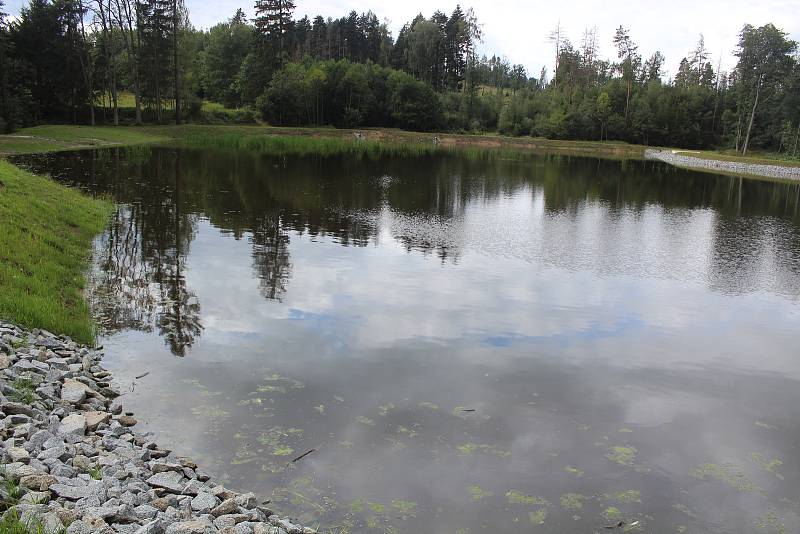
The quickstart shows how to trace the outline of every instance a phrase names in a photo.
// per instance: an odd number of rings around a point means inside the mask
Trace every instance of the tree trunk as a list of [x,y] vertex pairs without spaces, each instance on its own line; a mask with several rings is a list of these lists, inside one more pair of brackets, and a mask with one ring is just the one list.
[[797,132],[795,136],[794,144],[792,154],[793,157],[797,155],[798,141],[799,139],[800,141],[800,122],[799,120],[798,125]]
[[176,125],[181,125],[181,110],[180,83],[178,57],[178,4],[177,0],[173,0],[173,48],[175,96],[175,121]]
[[742,155],[744,156],[747,154],[748,148],[752,127],[754,122],[754,118],[758,103],[760,94],[760,88],[763,77],[763,73],[759,78],[758,84],[756,88],[756,93],[748,127],[747,130],[742,151]]

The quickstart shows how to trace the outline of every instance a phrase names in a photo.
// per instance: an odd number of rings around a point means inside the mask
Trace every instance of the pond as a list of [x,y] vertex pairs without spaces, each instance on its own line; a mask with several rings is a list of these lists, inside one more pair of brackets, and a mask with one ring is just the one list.
[[534,155],[517,161],[442,153],[413,159],[282,158],[256,154],[163,147],[90,151],[18,158],[15,162],[123,203],[97,244],[88,295],[104,334],[107,359],[144,431],[154,431],[162,444],[196,459],[233,489],[257,491],[283,514],[339,532],[470,533],[595,532],[624,520],[627,529],[648,532],[788,532],[800,530],[800,186],[676,170],[661,163]]

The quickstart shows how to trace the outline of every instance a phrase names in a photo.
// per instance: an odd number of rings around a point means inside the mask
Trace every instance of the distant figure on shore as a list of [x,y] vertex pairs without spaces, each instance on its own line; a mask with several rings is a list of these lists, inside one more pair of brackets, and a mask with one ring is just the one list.
[[366,137],[362,132],[358,131],[356,132],[354,132],[354,137],[355,137],[357,141],[363,141],[367,138]]

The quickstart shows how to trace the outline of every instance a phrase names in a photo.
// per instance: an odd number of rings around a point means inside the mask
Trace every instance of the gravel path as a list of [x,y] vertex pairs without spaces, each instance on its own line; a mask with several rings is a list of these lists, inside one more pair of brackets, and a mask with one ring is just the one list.
[[42,525],[44,533],[88,534],[93,533],[168,534],[315,534],[314,530],[293,523],[274,514],[252,493],[237,494],[216,483],[193,462],[157,445],[150,435],[134,432],[136,421],[131,413],[125,413],[117,398],[119,394],[111,385],[111,375],[100,366],[102,353],[42,330],[27,331],[11,324],[0,322],[0,456],[3,477],[19,485],[21,495],[9,495],[5,484],[0,484],[0,500],[17,503],[6,514],[16,513],[23,523]]
[[742,174],[771,178],[800,181],[800,167],[796,167],[726,161],[704,159],[685,155],[677,151],[651,149],[647,149],[644,155],[645,159],[662,161],[676,166],[702,170],[711,170],[725,173]]

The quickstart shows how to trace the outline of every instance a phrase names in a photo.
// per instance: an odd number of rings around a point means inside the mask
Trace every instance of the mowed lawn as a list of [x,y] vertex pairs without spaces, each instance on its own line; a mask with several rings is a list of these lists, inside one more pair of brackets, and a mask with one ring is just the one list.
[[49,179],[26,172],[0,159],[0,317],[22,326],[43,328],[54,333],[65,334],[82,343],[92,343],[95,335],[90,313],[83,294],[90,257],[92,239],[103,230],[113,209],[113,202],[87,196],[79,191],[58,184]]

